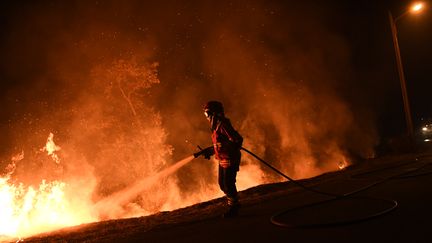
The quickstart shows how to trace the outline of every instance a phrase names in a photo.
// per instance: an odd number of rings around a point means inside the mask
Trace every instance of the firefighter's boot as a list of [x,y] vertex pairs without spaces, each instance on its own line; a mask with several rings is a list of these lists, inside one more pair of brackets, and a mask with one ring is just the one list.
[[224,218],[229,218],[236,217],[238,214],[240,207],[240,205],[237,198],[229,198],[229,197],[227,198],[228,210],[221,216]]

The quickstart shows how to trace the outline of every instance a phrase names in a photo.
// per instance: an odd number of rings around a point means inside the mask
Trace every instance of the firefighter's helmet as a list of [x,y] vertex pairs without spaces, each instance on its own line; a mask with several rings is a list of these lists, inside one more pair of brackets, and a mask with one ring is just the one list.
[[224,111],[224,109],[222,103],[218,101],[210,101],[206,103],[204,107],[204,114],[208,117],[216,115],[223,115]]

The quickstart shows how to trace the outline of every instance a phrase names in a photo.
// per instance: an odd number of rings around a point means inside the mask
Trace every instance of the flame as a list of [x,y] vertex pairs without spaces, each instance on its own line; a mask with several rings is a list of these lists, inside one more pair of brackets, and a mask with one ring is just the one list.
[[338,168],[341,170],[345,169],[349,164],[350,166],[350,164],[344,156],[342,159],[338,164]]
[[61,147],[56,145],[54,142],[53,137],[54,139],[54,134],[52,133],[50,133],[47,139],[47,141],[45,147],[44,147],[40,150],[44,152],[46,151],[48,155],[52,157],[53,161],[54,161],[58,164],[60,163],[60,159],[56,153],[54,152],[62,150],[61,149]]
[[70,226],[81,222],[80,219],[75,218],[73,211],[68,208],[68,203],[66,199],[64,190],[66,183],[58,181],[46,182],[44,179],[37,188],[30,186],[27,187],[22,184],[15,185],[10,182],[10,178],[0,178],[0,215],[2,216],[0,220],[0,235],[11,236],[27,236],[32,234],[46,231],[66,226]]
[[[96,220],[88,212],[82,213],[82,209],[78,208],[78,204],[74,204],[68,191],[73,191],[66,182],[57,180],[49,181],[42,179],[39,185],[33,186],[18,182],[14,182],[12,178],[18,162],[24,159],[24,150],[22,152],[12,157],[11,162],[5,169],[5,175],[0,177],[0,241],[7,239],[17,238],[17,241],[22,241],[22,237],[24,237],[60,228],[79,224]],[[50,132],[45,149],[53,158],[58,164],[59,158],[54,152],[61,149],[53,143],[53,134]]]

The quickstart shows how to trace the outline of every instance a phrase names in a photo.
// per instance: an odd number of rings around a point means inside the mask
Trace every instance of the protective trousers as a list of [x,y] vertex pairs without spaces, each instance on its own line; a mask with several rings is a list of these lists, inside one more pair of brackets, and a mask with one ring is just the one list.
[[238,204],[238,202],[237,189],[235,184],[236,182],[236,177],[238,169],[234,166],[230,166],[226,168],[223,168],[223,167],[219,165],[219,169],[218,180],[220,188],[225,194],[227,198],[227,201],[228,205],[233,206]]

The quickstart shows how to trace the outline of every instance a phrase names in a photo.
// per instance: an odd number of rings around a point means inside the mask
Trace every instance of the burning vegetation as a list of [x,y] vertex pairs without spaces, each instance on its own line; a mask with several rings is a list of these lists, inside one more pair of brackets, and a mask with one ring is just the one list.
[[[10,56],[25,56],[2,65],[3,77],[21,79],[20,83],[10,87],[6,97],[8,119],[2,122],[2,130],[8,137],[2,143],[2,175],[0,179],[0,235],[6,237],[21,237],[66,226],[101,220],[139,216],[182,207],[220,196],[216,181],[217,162],[211,161],[182,159],[196,151],[196,145],[208,146],[210,133],[201,109],[205,101],[215,99],[223,101],[229,117],[238,122],[235,126],[244,136],[244,146],[260,155],[293,178],[304,178],[347,167],[352,155],[370,156],[376,137],[370,121],[359,124],[350,106],[336,90],[337,81],[346,78],[334,64],[346,67],[347,51],[344,41],[321,26],[321,19],[304,21],[305,17],[293,15],[292,19],[299,19],[303,26],[288,25],[283,36],[277,31],[281,26],[276,7],[250,3],[240,15],[236,12],[241,6],[219,6],[217,11],[208,3],[195,3],[193,11],[176,2],[169,10],[160,5],[147,7],[140,1],[101,3],[78,2],[65,13],[63,4],[55,2],[48,6],[35,4],[12,18],[12,28],[30,30],[10,33],[2,48]],[[239,190],[265,183],[280,181],[250,157],[243,155],[237,183]],[[28,40],[24,37],[38,33],[46,34],[47,38]],[[317,29],[322,40],[318,43],[308,29]],[[17,21],[24,15],[28,21]],[[254,19],[243,18],[253,13]]]
[[[67,182],[60,179],[48,181],[41,178],[39,185],[27,185],[13,178],[18,163],[25,159],[24,152],[21,153],[12,157],[11,162],[6,168],[6,174],[0,177],[0,215],[2,216],[0,220],[0,240],[8,239],[10,237],[21,237],[62,227],[80,224],[84,222],[90,222],[98,219],[90,214],[89,208],[82,207],[86,199],[79,197],[86,196],[81,193],[73,193]],[[39,150],[46,152],[51,158],[54,163],[59,164],[60,160],[55,152],[60,150],[60,147],[55,144],[53,138],[54,134],[50,133],[45,147]]]

